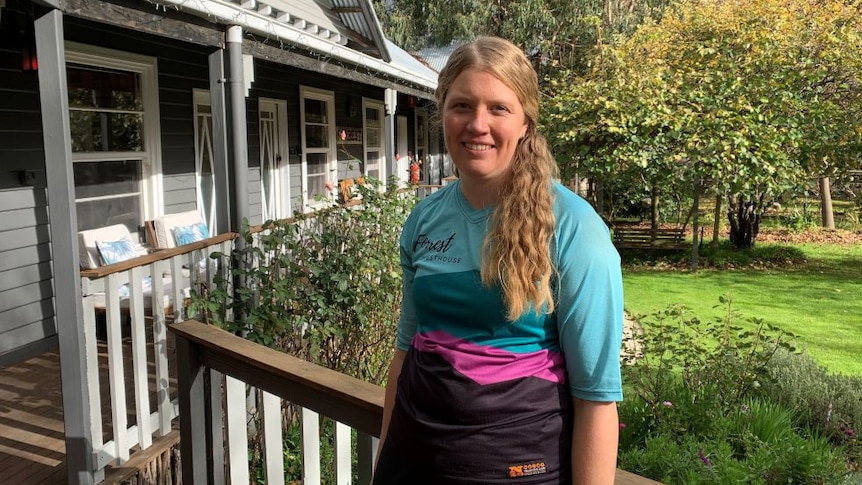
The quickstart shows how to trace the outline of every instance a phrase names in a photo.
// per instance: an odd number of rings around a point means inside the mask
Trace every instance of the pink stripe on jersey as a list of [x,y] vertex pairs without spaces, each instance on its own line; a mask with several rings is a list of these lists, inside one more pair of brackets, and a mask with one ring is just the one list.
[[560,353],[544,349],[539,351],[524,353],[515,353],[492,347],[480,345],[454,337],[443,331],[435,331],[427,333],[416,333],[412,346],[418,351],[435,353],[441,356],[452,365],[454,369],[481,385],[485,385],[529,377],[534,377],[558,384],[564,383],[566,380],[564,356]]

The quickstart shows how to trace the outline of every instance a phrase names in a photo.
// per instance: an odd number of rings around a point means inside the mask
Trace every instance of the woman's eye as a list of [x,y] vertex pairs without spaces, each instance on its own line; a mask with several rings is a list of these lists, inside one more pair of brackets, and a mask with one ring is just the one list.
[[491,108],[492,111],[499,112],[507,112],[511,111],[508,109],[508,107],[501,105],[496,105]]
[[467,103],[459,102],[455,102],[451,107],[452,109],[459,110],[465,110],[469,109],[469,105]]

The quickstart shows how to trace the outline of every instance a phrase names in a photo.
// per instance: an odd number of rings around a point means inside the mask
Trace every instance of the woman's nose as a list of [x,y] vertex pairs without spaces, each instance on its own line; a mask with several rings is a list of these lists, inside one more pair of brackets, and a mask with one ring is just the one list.
[[482,133],[488,131],[488,114],[485,110],[477,109],[471,113],[471,116],[468,125],[468,129],[473,131]]

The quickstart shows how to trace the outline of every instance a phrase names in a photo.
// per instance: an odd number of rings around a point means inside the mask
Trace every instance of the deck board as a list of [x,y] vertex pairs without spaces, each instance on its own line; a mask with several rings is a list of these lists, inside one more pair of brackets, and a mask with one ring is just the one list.
[[[54,349],[26,360],[0,369],[0,484],[13,484],[17,485],[40,484],[50,485],[67,483],[59,350]],[[98,360],[100,367],[99,377],[103,408],[103,439],[110,439],[111,421],[107,361],[107,352],[104,342],[100,340]],[[129,338],[124,338],[123,358],[126,381],[126,393],[129,404],[134,397],[132,369],[130,364],[131,352]],[[176,385],[173,371],[175,367],[173,338],[170,334],[168,339],[171,398],[176,396]],[[148,342],[149,380],[151,391],[155,389],[155,370],[152,364],[152,327],[148,324],[146,332]],[[129,425],[135,422],[134,410],[130,409],[128,415]],[[156,409],[155,393],[151,392],[151,412]],[[113,474],[110,465],[106,470],[107,478]]]
[[0,369],[0,484],[41,484],[50,485],[67,483],[66,476],[65,447],[58,350],[53,350],[14,365]]

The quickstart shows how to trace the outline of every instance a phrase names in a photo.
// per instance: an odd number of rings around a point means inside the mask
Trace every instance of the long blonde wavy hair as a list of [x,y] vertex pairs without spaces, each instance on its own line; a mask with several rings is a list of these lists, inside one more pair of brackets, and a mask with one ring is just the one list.
[[507,40],[495,37],[481,37],[455,50],[439,76],[436,92],[436,102],[441,115],[450,86],[465,69],[477,69],[490,73],[516,93],[524,111],[528,125],[526,135],[520,140],[513,156],[510,175],[499,190],[499,196],[482,249],[481,278],[486,287],[500,283],[509,321],[514,321],[531,307],[538,314],[544,308],[549,313],[555,309],[551,280],[555,269],[550,252],[550,244],[556,225],[553,209],[552,180],[557,176],[558,170],[546,140],[536,129],[539,110],[539,91],[537,75],[522,50]]

